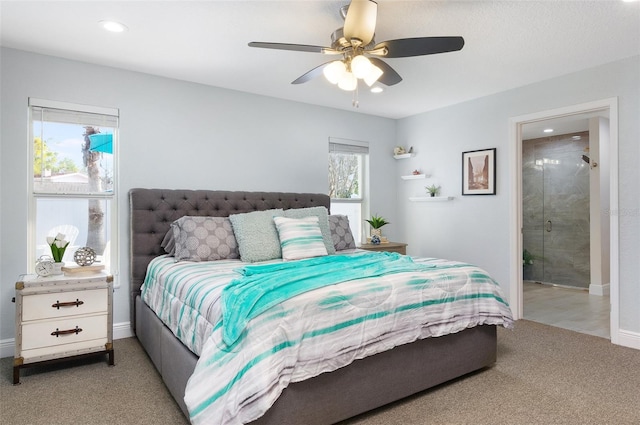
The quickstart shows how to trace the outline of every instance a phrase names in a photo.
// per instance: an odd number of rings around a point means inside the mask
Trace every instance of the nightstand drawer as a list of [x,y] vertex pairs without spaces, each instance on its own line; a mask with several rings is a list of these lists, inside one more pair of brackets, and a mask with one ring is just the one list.
[[63,345],[103,338],[107,338],[107,330],[108,314],[83,317],[76,317],[54,320],[32,322],[30,323],[23,323],[22,330],[22,349],[27,350],[44,347],[58,346]]
[[58,292],[24,296],[22,300],[23,304],[22,322],[49,318],[57,318],[103,312],[107,312],[108,308],[108,288],[77,291],[69,292]]

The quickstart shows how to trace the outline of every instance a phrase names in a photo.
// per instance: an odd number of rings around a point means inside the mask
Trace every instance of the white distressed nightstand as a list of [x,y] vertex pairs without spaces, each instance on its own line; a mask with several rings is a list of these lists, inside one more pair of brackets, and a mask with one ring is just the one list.
[[113,298],[113,277],[104,273],[96,273],[40,277],[36,275],[21,275],[15,286],[16,319],[15,348],[13,375],[13,383],[18,385],[20,378],[20,369],[42,363],[73,359],[82,356],[101,354],[108,354],[108,365],[114,366],[112,302]]

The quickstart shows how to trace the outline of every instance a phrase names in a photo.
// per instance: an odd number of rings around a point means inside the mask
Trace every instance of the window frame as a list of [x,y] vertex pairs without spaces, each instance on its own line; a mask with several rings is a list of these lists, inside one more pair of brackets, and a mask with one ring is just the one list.
[[[364,241],[367,236],[367,229],[364,225],[365,218],[369,216],[369,143],[365,141],[361,141],[341,138],[329,137],[329,150],[328,154],[335,153],[341,153],[361,155],[361,164],[359,184],[360,186],[360,198],[330,198],[331,205],[338,204],[360,204],[360,214],[359,223],[349,223],[353,232],[357,231],[359,238],[355,238],[358,245]],[[358,228],[354,228],[357,224]]]
[[[27,247],[28,273],[35,273],[35,262],[34,257],[37,251],[36,231],[37,219],[37,205],[38,199],[65,199],[108,200],[110,211],[109,230],[108,235],[110,243],[109,248],[109,273],[115,277],[118,276],[119,268],[119,222],[118,217],[119,157],[118,153],[119,147],[119,109],[112,108],[33,98],[28,98],[28,157],[27,161],[28,185],[28,204]],[[34,116],[33,108],[42,108],[108,116],[115,119],[113,130],[112,153],[113,167],[112,173],[113,185],[111,192],[93,193],[36,192],[34,181],[34,139],[33,122],[40,119]],[[114,279],[114,288],[119,287],[119,281]]]

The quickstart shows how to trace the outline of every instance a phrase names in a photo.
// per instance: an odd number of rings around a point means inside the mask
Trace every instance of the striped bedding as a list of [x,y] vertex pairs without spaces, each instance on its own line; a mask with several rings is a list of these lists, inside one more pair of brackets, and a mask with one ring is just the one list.
[[[246,294],[230,300],[224,289],[238,283],[252,266],[237,260],[202,262],[175,262],[172,257],[160,256],[150,263],[142,290],[142,298],[180,340],[200,358],[186,388],[185,398],[192,424],[242,424],[257,419],[265,413],[290,382],[301,381],[345,366],[356,360],[423,338],[441,336],[484,324],[512,327],[511,312],[498,285],[483,270],[468,264],[430,258],[412,259],[402,256],[413,265],[394,268],[392,273],[382,275],[357,271],[355,276],[344,278],[344,271],[353,269],[345,263],[338,283],[311,284],[309,291],[297,290],[280,302],[267,305],[263,312],[250,319],[237,332],[240,337],[225,340],[224,317],[237,317],[228,311],[249,301]],[[301,270],[312,269],[308,259],[286,262],[279,260],[257,264],[258,270],[264,266],[270,271],[279,264],[300,266]],[[339,261],[362,261],[377,253],[354,252],[340,255]],[[294,278],[296,287],[307,284]]]

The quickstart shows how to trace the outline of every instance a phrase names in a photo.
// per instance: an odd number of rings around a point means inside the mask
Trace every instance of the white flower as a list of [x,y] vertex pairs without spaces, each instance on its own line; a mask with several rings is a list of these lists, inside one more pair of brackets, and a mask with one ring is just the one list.
[[57,240],[56,239],[55,244],[58,248],[65,248],[68,243],[67,241],[63,240]]
[[54,237],[48,237],[46,238],[47,242],[48,245],[52,245],[54,243],[55,239]]
[[60,241],[64,240],[66,236],[64,234],[60,233],[58,233],[55,238],[56,240]]

